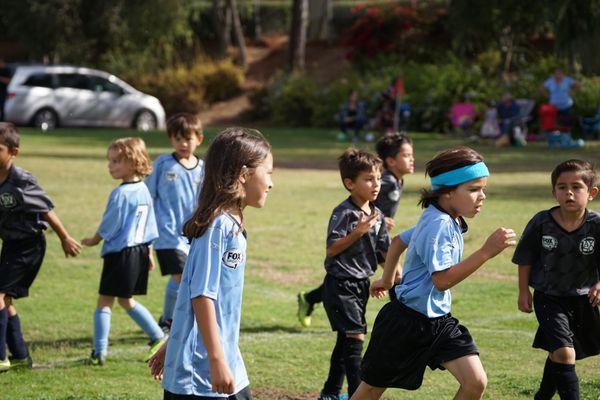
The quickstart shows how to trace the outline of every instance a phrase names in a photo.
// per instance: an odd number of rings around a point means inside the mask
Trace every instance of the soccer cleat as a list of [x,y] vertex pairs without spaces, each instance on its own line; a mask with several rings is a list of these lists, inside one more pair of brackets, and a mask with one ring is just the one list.
[[32,367],[32,359],[29,355],[25,358],[20,359],[10,358],[10,368],[11,370],[15,369],[31,369]]
[[105,355],[101,354],[96,354],[93,349],[87,362],[88,365],[101,366],[105,365]]
[[338,396],[338,400],[348,400],[349,398],[348,394],[347,394],[343,393],[345,394],[341,394]]
[[297,316],[300,323],[303,327],[309,327],[311,324],[311,316],[313,309],[313,305],[306,300],[305,292],[301,292],[297,294],[298,307]]
[[166,341],[168,339],[167,338],[166,334],[163,338],[152,341],[149,344],[150,348],[146,357],[143,362],[148,362],[152,356],[154,356],[156,353]]
[[9,370],[11,366],[10,360],[7,358],[3,360],[0,360],[0,373],[3,372],[5,372]]

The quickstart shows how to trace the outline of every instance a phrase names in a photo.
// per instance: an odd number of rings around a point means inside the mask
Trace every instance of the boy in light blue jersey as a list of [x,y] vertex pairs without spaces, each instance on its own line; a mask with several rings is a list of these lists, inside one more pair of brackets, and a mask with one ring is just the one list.
[[182,273],[186,258],[189,251],[189,242],[182,234],[183,224],[192,214],[197,202],[198,195],[204,175],[204,162],[194,155],[194,151],[202,142],[203,138],[201,121],[194,115],[180,112],[167,120],[167,133],[174,152],[169,154],[160,155],[153,163],[153,172],[145,181],[154,201],[159,237],[154,244],[162,275],[171,275],[166,285],[163,313],[158,323],[165,331],[169,330]]
[[164,339],[164,334],[147,309],[139,303],[133,300],[133,295],[146,294],[149,270],[153,269],[150,245],[158,236],[152,200],[149,192],[142,179],[150,173],[151,166],[143,139],[133,137],[117,139],[108,148],[108,166],[111,176],[122,181],[121,185],[111,192],[100,226],[94,236],[81,240],[84,246],[94,246],[104,240],[101,252],[104,262],[100,284],[98,301],[94,316],[94,347],[88,363],[94,365],[104,365],[108,347],[108,339],[110,328],[111,310],[115,297],[129,315],[149,337],[151,348],[148,358],[159,348]]

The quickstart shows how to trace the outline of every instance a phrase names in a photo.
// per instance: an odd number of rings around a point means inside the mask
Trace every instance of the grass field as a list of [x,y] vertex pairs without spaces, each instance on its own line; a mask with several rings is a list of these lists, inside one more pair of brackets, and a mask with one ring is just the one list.
[[[273,146],[275,161],[274,186],[264,210],[249,209],[246,215],[248,233],[248,264],[243,309],[241,345],[255,396],[258,400],[315,398],[326,376],[330,352],[335,339],[322,308],[316,309],[311,329],[300,329],[296,319],[296,292],[317,286],[323,276],[324,242],[327,222],[332,208],[347,196],[335,167],[335,159],[347,145],[333,141],[335,131],[264,129]],[[44,265],[32,288],[30,297],[16,302],[35,364],[35,370],[0,374],[0,399],[161,399],[161,386],[151,379],[142,360],[147,349],[145,337],[121,309],[114,308],[107,365],[101,369],[83,365],[92,347],[92,320],[101,268],[98,248],[87,248],[77,259],[64,259],[56,235],[49,233],[49,245]],[[516,307],[516,269],[509,261],[512,254],[511,249],[482,267],[473,277],[453,288],[453,312],[471,331],[481,350],[481,357],[489,378],[485,399],[532,399],[542,371],[545,353],[530,348],[536,325],[534,316],[520,313]],[[73,236],[80,238],[95,232],[110,191],[117,183],[107,174],[105,156],[107,144],[114,138],[136,133],[119,130],[60,130],[44,134],[22,128],[21,154],[16,164],[32,171],[54,200],[57,212]],[[553,205],[549,182],[549,171],[558,162],[575,156],[598,162],[600,146],[594,143],[582,150],[549,151],[543,144],[534,144],[523,149],[498,149],[485,145],[474,146],[486,157],[492,172],[482,213],[471,222],[465,248],[466,256],[483,243],[488,233],[500,225],[520,231],[535,212]],[[436,151],[458,143],[449,138],[430,134],[414,134],[417,172],[406,179],[405,193],[400,204],[395,233],[414,224],[421,213],[416,205],[419,188],[425,184],[423,173],[425,163]],[[430,399],[451,398],[458,386],[448,372],[427,371],[423,388],[416,392],[389,390],[386,399]],[[597,372],[598,360],[593,358],[577,363],[583,399],[600,399],[600,383]],[[165,281],[156,270],[151,274],[148,296],[138,298],[157,318],[161,311]],[[170,150],[165,135],[158,133],[143,134],[153,157]],[[370,325],[384,301],[372,300],[367,308]],[[216,132],[210,130],[207,140]]]

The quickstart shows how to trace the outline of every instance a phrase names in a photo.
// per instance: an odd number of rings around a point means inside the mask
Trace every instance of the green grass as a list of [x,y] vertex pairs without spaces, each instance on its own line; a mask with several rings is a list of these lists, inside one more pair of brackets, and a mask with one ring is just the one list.
[[[330,352],[335,339],[322,308],[316,309],[311,329],[300,329],[295,317],[295,293],[317,286],[323,277],[324,240],[330,211],[348,195],[341,186],[334,161],[347,145],[333,141],[335,131],[264,129],[274,148],[276,170],[274,176],[275,185],[263,210],[249,209],[245,218],[249,233],[247,273],[243,309],[241,345],[257,400],[314,398],[326,376]],[[145,337],[121,309],[114,308],[110,339],[110,353],[106,368],[94,368],[82,365],[91,350],[93,313],[101,268],[98,248],[86,249],[77,259],[64,259],[56,236],[50,233],[46,259],[27,299],[19,300],[17,305],[36,366],[34,370],[0,375],[0,398],[33,399],[161,399],[160,385],[152,380],[142,360],[147,349]],[[530,349],[536,326],[535,317],[517,312],[516,268],[510,263],[511,251],[507,251],[484,266],[473,276],[453,289],[453,312],[471,331],[481,350],[481,357],[489,377],[486,399],[526,399],[532,397],[540,378],[545,357],[542,351]],[[61,130],[45,134],[22,128],[21,152],[16,164],[33,172],[54,200],[58,215],[76,238],[92,234],[97,227],[110,190],[117,184],[107,174],[105,156],[107,145],[113,138],[137,133],[120,130]],[[510,227],[520,232],[534,213],[553,204],[549,184],[549,174],[555,163],[573,157],[580,157],[598,161],[598,143],[579,150],[550,151],[542,144],[534,144],[524,149],[495,149],[486,145],[475,146],[488,160],[492,174],[483,211],[470,225],[465,252],[466,256],[481,245],[489,233],[498,226]],[[398,216],[396,232],[415,223],[421,212],[416,206],[418,191],[426,182],[423,175],[424,164],[435,152],[458,143],[447,137],[429,134],[414,135],[417,173],[408,177]],[[385,394],[388,399],[429,399],[450,398],[458,386],[448,372],[427,371],[423,388],[416,392],[390,390]],[[600,389],[595,368],[598,360],[591,358],[578,363],[583,399],[599,398]],[[156,270],[150,276],[149,295],[137,298],[157,316],[161,313],[165,281]],[[143,134],[153,157],[171,150],[162,133]],[[370,326],[383,302],[373,299],[368,306],[368,319]],[[209,129],[207,141],[217,132]],[[206,143],[199,151],[204,154]]]

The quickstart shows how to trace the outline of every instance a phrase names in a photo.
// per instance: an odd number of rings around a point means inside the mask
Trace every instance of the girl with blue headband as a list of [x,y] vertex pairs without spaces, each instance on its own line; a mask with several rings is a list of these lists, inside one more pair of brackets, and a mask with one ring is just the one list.
[[[488,260],[515,243],[515,232],[511,229],[500,228],[491,234],[481,248],[462,261],[463,235],[468,228],[464,218],[472,218],[479,213],[486,197],[484,193],[489,173],[481,155],[467,147],[455,147],[440,153],[427,163],[426,172],[431,179],[431,190],[422,190],[420,204],[425,209],[410,238],[401,282],[395,289],[396,299],[384,306],[377,316],[370,342],[362,362],[361,384],[350,400],[378,400],[388,387],[416,390],[421,386],[426,366],[449,370],[461,385],[454,399],[481,399],[488,380],[479,357],[479,352],[467,328],[451,315],[451,288],[470,276]],[[386,262],[383,277],[370,292],[377,294],[392,286],[397,262]]]

